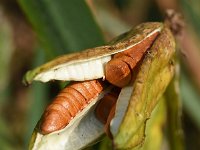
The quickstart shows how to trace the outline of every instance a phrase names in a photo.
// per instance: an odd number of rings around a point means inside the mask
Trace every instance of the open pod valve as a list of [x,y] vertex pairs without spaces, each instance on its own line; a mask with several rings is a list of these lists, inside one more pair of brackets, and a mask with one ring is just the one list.
[[46,149],[51,150],[75,150],[82,149],[95,142],[105,133],[113,140],[113,146],[117,149],[128,149],[136,147],[142,143],[144,139],[146,122],[150,117],[152,112],[169,83],[173,77],[175,72],[174,56],[175,52],[175,42],[172,34],[166,25],[156,22],[150,22],[141,24],[116,38],[107,45],[85,50],[79,53],[75,53],[59,57],[35,69],[28,72],[25,76],[23,82],[28,85],[34,80],[43,82],[47,82],[53,80],[72,81],[69,85],[60,92],[46,109],[34,130],[30,144],[30,149],[37,150],[42,150]]

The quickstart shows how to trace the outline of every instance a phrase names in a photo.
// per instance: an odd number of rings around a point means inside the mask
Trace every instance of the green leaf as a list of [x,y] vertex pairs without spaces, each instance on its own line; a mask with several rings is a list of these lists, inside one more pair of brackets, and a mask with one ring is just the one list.
[[57,1],[51,0],[19,0],[19,3],[25,12],[36,31],[38,35],[43,47],[47,50],[48,55],[51,58],[68,52],[72,52],[80,50],[98,45],[103,44],[103,39],[101,35],[100,31],[95,22],[90,11],[84,1],[80,0],[61,0]]
[[181,1],[181,5],[183,9],[183,13],[184,13],[188,21],[187,23],[191,24],[193,26],[194,30],[197,34],[199,37],[200,33],[200,29],[199,31],[200,25],[200,14],[199,5],[199,1],[195,0],[189,0],[191,1],[185,0],[181,0],[180,3]]
[[[65,53],[78,51],[87,48],[92,47],[103,44],[104,42],[103,38],[99,29],[88,7],[84,1],[64,0],[57,1],[47,0],[19,0],[18,2],[24,11],[30,22],[34,28],[41,43],[41,45],[45,50],[45,54],[47,57],[47,59],[51,59],[57,56]],[[30,112],[28,112],[28,133],[25,140],[29,139],[30,133],[35,125],[39,117],[47,99],[48,98],[47,87],[40,84],[34,84],[32,88],[31,95],[31,102]],[[41,52],[37,52],[40,53],[36,57],[36,61],[37,65],[38,65],[45,61],[45,58],[41,59]]]
[[[29,109],[27,113],[27,127],[28,127],[26,131],[25,140],[24,138],[26,145],[25,144],[26,148],[27,149],[29,141],[31,137],[31,135],[35,126],[41,115],[44,109],[48,99],[49,98],[48,93],[48,86],[47,84],[35,83],[30,87],[30,92],[29,97],[30,100],[29,105]],[[39,49],[36,50],[37,54],[34,61],[34,66],[36,66],[43,62],[45,57],[44,56],[44,52]]]
[[183,107],[190,116],[195,123],[198,127],[200,130],[200,103],[199,98],[200,100],[200,94],[199,94],[197,89],[195,89],[195,88],[191,81],[186,75],[183,71],[181,74],[181,87],[180,85],[182,99],[183,103]]

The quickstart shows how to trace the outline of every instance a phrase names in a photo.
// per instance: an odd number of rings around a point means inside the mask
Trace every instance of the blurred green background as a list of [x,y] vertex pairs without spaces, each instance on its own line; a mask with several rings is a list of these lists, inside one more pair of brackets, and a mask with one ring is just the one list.
[[[64,54],[82,50],[104,44],[116,36],[143,22],[150,21],[164,21],[166,9],[170,8],[175,10],[182,14],[185,20],[185,27],[183,31],[177,38],[177,51],[181,61],[180,82],[182,109],[182,113],[181,118],[185,144],[185,149],[191,150],[199,149],[200,145],[200,41],[200,0],[111,0],[61,0],[57,1],[49,0],[0,0],[0,150],[16,150],[27,149],[31,134],[45,107],[58,92],[61,86],[58,82],[44,84],[40,83],[33,83],[30,87],[25,87],[21,82],[23,76],[26,71],[35,67],[57,56]],[[163,149],[168,149],[166,145]]]

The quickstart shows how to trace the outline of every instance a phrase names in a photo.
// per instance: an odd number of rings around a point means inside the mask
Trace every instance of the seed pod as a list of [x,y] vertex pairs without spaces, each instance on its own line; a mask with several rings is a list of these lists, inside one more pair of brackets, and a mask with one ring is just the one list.
[[146,55],[141,65],[138,73],[134,82],[123,88],[122,89],[117,101],[116,106],[115,114],[110,124],[110,130],[113,137],[113,142],[116,149],[131,149],[136,147],[140,145],[144,142],[145,136],[145,129],[147,121],[150,117],[158,101],[165,91],[166,88],[173,77],[175,72],[174,64],[175,44],[174,38],[172,34],[166,26],[151,47],[149,51]]
[[[142,57],[144,58],[141,62],[141,66],[137,68],[138,70],[138,74],[134,73],[135,80],[129,79],[120,86],[129,85],[123,87],[116,103],[116,110],[113,106],[108,116],[106,116],[106,129],[113,138],[113,142],[116,148],[132,148],[141,142],[144,136],[143,132],[145,128],[145,124],[157,102],[158,99],[165,89],[174,74],[173,67],[171,60],[174,53],[174,40],[169,30],[165,28],[162,32],[163,25],[160,23],[145,23],[115,39],[109,45],[91,49],[78,53],[68,55],[58,58],[27,73],[24,79],[24,82],[29,84],[34,80],[38,80],[44,82],[51,80],[75,80],[79,81],[88,80],[105,77],[105,64],[110,61],[112,57],[117,60],[123,55],[123,61],[127,62],[130,67],[129,71],[132,72],[134,67],[138,62],[129,61],[130,57],[127,57],[126,50],[130,51],[141,44],[142,48],[139,53],[134,51],[138,60]],[[57,149],[74,150],[83,148],[102,135],[104,126],[95,116],[94,107],[97,101],[103,98],[104,95],[110,93],[110,88],[106,88],[96,97],[77,115],[72,119],[66,127],[57,131],[44,135],[40,133],[39,124],[37,126],[32,137],[31,149]],[[150,47],[150,51],[143,56],[144,52]],[[133,137],[137,132],[141,132],[137,137]],[[156,35],[161,32],[161,34],[157,40]],[[77,114],[71,111],[67,111],[72,114]],[[76,72],[72,72],[75,70],[79,70]]]

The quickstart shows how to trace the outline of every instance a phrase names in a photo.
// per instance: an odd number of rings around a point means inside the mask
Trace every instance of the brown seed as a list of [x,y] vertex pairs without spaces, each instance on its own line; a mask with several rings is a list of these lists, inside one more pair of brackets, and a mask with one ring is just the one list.
[[150,48],[153,42],[156,38],[159,33],[160,32],[156,32],[149,37],[132,47],[131,48],[124,51],[116,54],[114,55],[114,59],[110,60],[106,65],[105,70],[106,76],[106,80],[112,84],[119,87],[123,87],[130,83],[132,75],[132,71],[137,64],[141,59],[146,51]]
[[107,121],[104,127],[104,130],[108,137],[110,137],[112,140],[113,137],[111,132],[110,131],[110,123],[113,118],[115,114],[116,106],[116,102],[115,105],[113,105],[108,116]]
[[117,99],[119,95],[121,89],[116,87],[115,87],[112,91],[104,96],[100,101],[97,106],[95,110],[95,114],[98,119],[105,125],[104,128],[106,134],[111,138],[112,138],[112,134],[110,132],[110,123],[113,117],[114,117],[116,104]]
[[93,97],[87,89],[83,84],[79,84],[77,81],[76,83],[70,86],[70,87],[75,89],[76,90],[80,93],[82,94],[88,104],[88,102],[92,97]]
[[87,106],[94,98],[98,96],[98,94],[103,90],[103,86],[102,83],[96,80],[96,81],[75,82],[71,84],[60,92],[58,95],[46,109],[42,117],[39,125],[41,133],[45,135],[50,133],[61,129],[65,127],[78,113],[79,112]]
[[72,103],[70,104],[74,104],[74,105],[78,110],[82,109],[86,104],[87,106],[87,103],[83,95],[76,90],[76,89],[69,87],[65,89],[66,91],[62,93],[58,94],[61,96],[64,96],[69,99],[68,101]]
[[115,58],[117,59],[114,59],[108,62],[105,69],[106,69],[106,79],[112,84],[118,87],[123,87],[129,83],[131,79],[131,69],[130,69],[128,64],[119,58],[120,59]]
[[104,124],[106,124],[107,120],[108,117],[111,109],[114,104],[116,103],[117,97],[116,97],[109,93],[110,94],[105,95],[100,101],[97,106],[95,110],[95,113],[98,119]]
[[56,130],[61,129],[65,127],[66,118],[69,118],[69,116],[64,116],[62,115],[63,113],[57,110],[51,110],[47,111],[43,116],[40,124],[40,129],[41,133],[45,135],[46,134],[50,133],[54,131],[58,131]]

